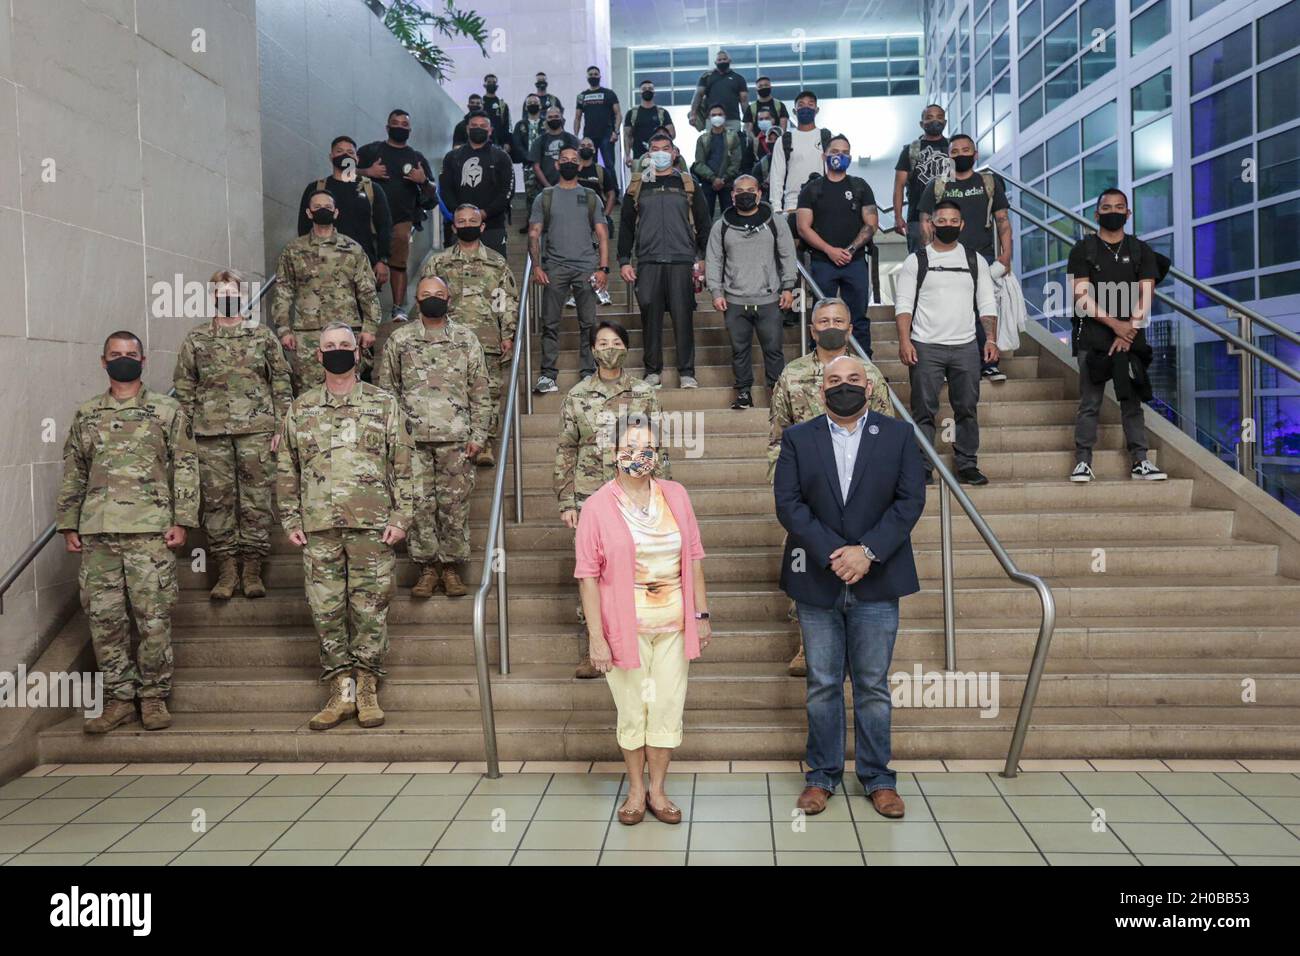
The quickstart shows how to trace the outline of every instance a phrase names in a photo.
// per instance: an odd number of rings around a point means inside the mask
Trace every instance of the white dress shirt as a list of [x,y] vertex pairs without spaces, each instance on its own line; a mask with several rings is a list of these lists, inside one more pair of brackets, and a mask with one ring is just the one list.
[[848,428],[842,427],[827,417],[842,498],[842,502],[847,502],[856,459],[860,446],[863,429],[863,422],[868,413],[865,409],[862,416]]

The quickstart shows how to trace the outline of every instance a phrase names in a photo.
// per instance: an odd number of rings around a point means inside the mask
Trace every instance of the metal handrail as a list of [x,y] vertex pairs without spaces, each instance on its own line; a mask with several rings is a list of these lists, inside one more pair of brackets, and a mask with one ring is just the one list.
[[[509,674],[508,627],[508,593],[503,512],[506,465],[512,451],[516,524],[523,521],[523,504],[522,437],[519,396],[520,369],[529,361],[530,318],[533,295],[532,258],[528,255],[525,262],[523,286],[519,298],[518,324],[509,380],[505,390],[507,396],[497,460],[481,579],[475,594],[473,613],[473,639],[488,778],[496,779],[501,776],[499,764],[486,637],[486,603],[495,578],[497,586],[498,616],[497,622],[501,675]],[[517,346],[521,334],[526,342],[523,351]],[[531,384],[525,380],[524,385],[531,395]]]
[[[0,576],[0,614],[4,614],[4,596],[17,579],[44,549],[58,534],[57,519],[49,524],[22,553],[4,574]],[[246,306],[242,313],[249,315],[279,278],[273,273]],[[173,389],[169,394],[175,394]]]
[[[1168,274],[1217,302],[1232,312],[1237,313],[1295,344],[1300,345],[1300,334],[1266,317],[1200,280],[1171,266]],[[1044,194],[1004,173],[997,172],[1005,181],[1093,232],[1098,229],[1098,224],[1063,206]],[[1027,214],[1019,213],[1028,218]]]
[[[1015,777],[1055,627],[1056,605],[1051,589],[1041,577],[1020,570],[933,446],[917,426],[897,394],[890,388],[891,403],[899,418],[911,425],[921,450],[939,476],[945,639],[945,662],[948,670],[956,670],[955,631],[955,599],[953,583],[953,544],[949,495],[954,497],[1010,579],[1034,590],[1040,599],[1042,613],[1038,635],[1002,776],[1010,778]],[[801,278],[820,300],[823,293],[800,262],[798,268]],[[861,346],[851,334],[847,339],[862,360],[871,361]],[[808,336],[805,325],[802,335]]]

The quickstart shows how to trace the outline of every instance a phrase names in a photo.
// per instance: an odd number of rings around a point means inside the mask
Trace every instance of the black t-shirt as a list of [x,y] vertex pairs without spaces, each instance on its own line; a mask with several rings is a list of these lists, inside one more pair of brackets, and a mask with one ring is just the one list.
[[485,94],[483,98],[483,110],[488,114],[493,130],[493,143],[501,147],[509,142],[510,129],[508,105],[498,96]]
[[630,131],[633,158],[640,158],[648,149],[648,140],[656,129],[671,122],[671,117],[665,109],[661,115],[661,108],[654,105],[646,106],[643,100],[627,111],[624,120],[624,127]]
[[724,74],[716,70],[702,76],[699,85],[704,91],[702,113],[706,115],[715,106],[723,107],[727,120],[740,120],[739,96],[748,91],[747,83],[743,76],[733,69]]
[[[392,226],[385,193],[375,183],[370,187],[375,200],[373,209],[361,182],[345,182],[332,176],[326,176],[322,187],[333,196],[338,214],[335,225],[339,232],[357,241],[365,251],[372,265],[379,259],[388,257]],[[319,181],[312,181],[305,188],[299,206],[297,230],[299,236],[305,235],[313,225],[305,213],[311,194],[317,191]]]
[[[823,176],[813,180],[800,191],[797,208],[813,210],[813,231],[832,247],[846,248],[863,228],[863,207],[875,205],[875,197],[869,185],[861,178],[847,175],[842,181],[833,182]],[[812,258],[822,261],[831,261],[822,250],[810,249]],[[855,250],[854,259],[865,256],[865,246]]]
[[388,201],[393,223],[416,221],[416,211],[421,193],[420,185],[404,178],[405,167],[421,166],[429,183],[434,182],[434,174],[428,162],[421,153],[408,145],[396,147],[384,141],[377,141],[365,145],[358,152],[358,168],[366,168],[381,160],[387,168],[388,175],[386,179],[375,178],[375,182],[382,188]]
[[[1117,246],[1101,240],[1099,236],[1086,238],[1075,244],[1068,257],[1067,274],[1071,277],[1088,278],[1092,296],[1105,312],[1115,318],[1128,318],[1133,305],[1138,303],[1138,284],[1145,279],[1158,280],[1158,265],[1154,252],[1148,244],[1130,235],[1126,235]],[[1108,349],[1115,338],[1114,332],[1107,326],[1087,316],[1081,316],[1078,343],[1079,349]],[[1089,243],[1095,243],[1094,262],[1091,267],[1087,261]],[[1073,282],[1067,295],[1073,303]]]
[[583,132],[594,140],[601,136],[607,137],[614,129],[613,109],[619,102],[617,95],[613,90],[603,87],[594,89],[588,88],[578,94],[576,105],[583,115]]
[[781,120],[789,120],[789,113],[785,104],[774,97],[770,97],[767,101],[757,98],[749,103],[745,112],[745,123],[756,127],[758,109],[768,108],[775,111],[774,125],[779,126]]
[[606,200],[606,193],[614,187],[612,174],[605,170],[593,161],[589,166],[580,166],[577,180],[580,184],[595,191],[600,198],[602,207]]
[[578,140],[573,134],[567,131],[553,132],[548,129],[533,144],[529,157],[531,163],[540,163],[544,175],[549,185],[555,185],[558,181],[558,155],[562,148],[570,147],[577,148]]
[[915,166],[910,161],[911,144],[904,146],[895,169],[909,174],[906,186],[906,200],[908,209],[907,222],[919,222],[920,211],[918,207],[921,196],[926,186],[938,175],[948,172],[949,166],[948,150],[949,142],[946,136],[934,141],[920,139],[920,150]]
[[[977,252],[988,261],[994,257],[994,232],[997,220],[988,225],[989,214],[988,199],[980,172],[973,172],[967,180],[948,179],[944,188],[943,201],[954,200],[960,207],[964,224],[959,240],[962,245]],[[994,175],[994,194],[992,206],[993,213],[1009,208],[1003,179]],[[925,189],[918,204],[920,212],[933,217],[935,212],[934,179]]]

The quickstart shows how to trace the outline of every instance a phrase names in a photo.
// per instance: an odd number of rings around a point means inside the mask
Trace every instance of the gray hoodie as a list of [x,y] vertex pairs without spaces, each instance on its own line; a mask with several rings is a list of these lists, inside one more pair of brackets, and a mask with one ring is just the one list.
[[[797,280],[796,254],[793,240],[784,217],[773,216],[768,205],[763,202],[752,216],[745,216],[730,208],[713,224],[706,252],[706,284],[712,297],[725,297],[729,304],[746,305],[763,305],[777,301],[781,291],[794,288]],[[725,241],[725,276],[723,246]]]

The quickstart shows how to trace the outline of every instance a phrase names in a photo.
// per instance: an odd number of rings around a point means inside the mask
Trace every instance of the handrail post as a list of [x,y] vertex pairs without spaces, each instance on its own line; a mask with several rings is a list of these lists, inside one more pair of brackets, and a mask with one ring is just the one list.
[[525,276],[525,295],[528,299],[527,306],[527,313],[517,332],[523,334],[524,342],[524,380],[522,384],[525,394],[526,412],[531,415],[533,411],[532,372],[532,351],[531,347],[533,331],[534,304],[537,297],[537,286],[529,282],[529,277]]
[[1054,630],[1056,612],[1054,598],[1050,590],[1041,579],[1027,580],[1029,576],[1021,576],[1020,583],[1030,583],[1038,592],[1042,608],[1042,617],[1039,633],[1024,690],[1005,765],[1000,775],[1005,778],[1016,778],[1020,759],[1047,658]]
[[808,286],[801,273],[799,286],[800,332],[800,342],[801,356],[806,355],[808,351],[808,327],[807,308]]
[[513,405],[513,433],[512,437],[514,462],[513,467],[515,510],[515,520],[516,524],[522,523],[524,519],[523,480],[523,444],[519,405],[517,399]]
[[939,491],[941,535],[941,555],[945,652],[945,667],[948,672],[956,671],[955,606],[951,496],[946,483],[938,481]]
[[507,575],[506,564],[508,559],[505,548],[504,520],[498,522],[496,532],[494,563],[497,577],[498,603],[498,615],[499,671],[503,676],[509,674],[508,615]]
[[[1256,472],[1255,459],[1257,432],[1255,418],[1255,370],[1254,359],[1248,351],[1242,349],[1239,354],[1240,370],[1240,419],[1238,431],[1238,468],[1240,473],[1256,485],[1260,483]],[[1239,335],[1244,341],[1254,344],[1253,321],[1247,313],[1230,310],[1229,315],[1239,319]]]
[[485,604],[480,600],[476,599],[474,607],[474,618],[473,637],[475,644],[475,653],[476,675],[480,700],[481,715],[483,726],[487,777],[494,779],[501,777],[498,758],[494,711],[492,702],[485,628]]

